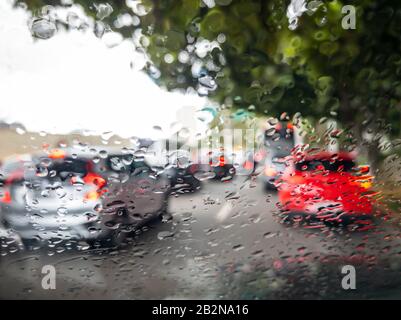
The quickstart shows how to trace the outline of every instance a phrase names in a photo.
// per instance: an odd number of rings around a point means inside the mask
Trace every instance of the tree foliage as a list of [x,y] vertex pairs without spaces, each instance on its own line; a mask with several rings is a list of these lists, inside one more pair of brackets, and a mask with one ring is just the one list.
[[[317,117],[327,116],[336,117],[346,125],[357,123],[366,125],[382,118],[392,123],[394,132],[399,131],[401,91],[401,2],[397,0],[343,0],[305,1],[304,11],[298,18],[297,27],[291,29],[287,13],[289,6],[304,1],[276,0],[216,0],[212,1],[192,0],[109,0],[114,11],[106,20],[113,28],[113,21],[123,14],[138,15],[141,21],[139,26],[126,26],[117,30],[128,38],[137,27],[142,29],[142,42],[154,65],[146,70],[158,81],[170,89],[191,87],[227,105],[236,108],[249,108],[260,113],[278,114],[282,112],[294,113],[299,111],[306,115]],[[342,11],[345,4],[356,7],[356,29],[347,29],[342,28],[342,21],[346,14]],[[23,0],[33,12],[44,5],[61,5],[60,0]],[[96,17],[95,5],[104,1],[73,0],[83,7],[88,14]]]

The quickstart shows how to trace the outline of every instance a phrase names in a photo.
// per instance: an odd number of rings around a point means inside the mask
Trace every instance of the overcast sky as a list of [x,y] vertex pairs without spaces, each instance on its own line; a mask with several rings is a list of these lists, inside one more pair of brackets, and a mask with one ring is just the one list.
[[[71,32],[60,31],[53,37],[47,40],[33,40],[28,26],[29,16],[23,9],[11,9],[10,0],[0,0],[0,120],[10,122],[21,122],[29,131],[45,131],[55,133],[67,133],[72,130],[83,129],[94,131],[98,133],[112,131],[124,137],[137,136],[145,137],[154,135],[154,126],[161,126],[167,133],[171,124],[177,120],[177,114],[181,115],[181,120],[191,122],[183,125],[194,125],[187,113],[181,111],[191,106],[200,109],[207,101],[196,96],[187,96],[163,91],[143,72],[131,70],[130,65],[132,60],[136,66],[143,64],[139,55],[135,55],[135,47],[130,41],[124,41],[119,45],[110,49],[90,31],[86,32],[75,31]],[[197,131],[204,131],[204,127],[197,121]]]

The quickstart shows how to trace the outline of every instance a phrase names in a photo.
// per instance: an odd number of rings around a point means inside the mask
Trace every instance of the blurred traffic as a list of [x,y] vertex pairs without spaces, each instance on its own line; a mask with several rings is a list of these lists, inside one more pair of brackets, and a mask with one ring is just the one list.
[[278,192],[277,207],[281,213],[281,223],[306,224],[310,228],[329,223],[347,228],[350,224],[365,227],[372,225],[374,192],[372,190],[373,176],[369,175],[369,167],[358,165],[356,153],[322,151],[295,142],[293,124],[288,121],[276,121],[262,131],[263,140],[259,148],[243,151],[241,156],[227,152],[222,146],[213,150],[199,149],[194,152],[184,146],[178,147],[172,141],[145,139],[139,139],[133,148],[85,145],[70,147],[47,148],[38,153],[17,155],[5,160],[1,167],[1,219],[3,227],[16,233],[26,248],[35,248],[48,244],[85,241],[91,248],[119,247],[126,237],[151,222],[172,219],[172,213],[169,207],[169,197],[197,192],[208,185],[203,183],[214,181],[227,185],[238,175],[256,181],[261,181],[267,194]]

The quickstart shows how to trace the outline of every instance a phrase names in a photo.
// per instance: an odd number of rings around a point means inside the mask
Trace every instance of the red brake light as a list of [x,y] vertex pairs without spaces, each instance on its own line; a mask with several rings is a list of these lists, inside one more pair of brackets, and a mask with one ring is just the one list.
[[[86,184],[94,185],[97,188],[93,190],[86,193],[84,197],[85,200],[94,201],[100,198],[101,195],[107,191],[106,189],[102,189],[106,184],[106,180],[102,177],[101,176],[91,172],[90,172],[85,176],[84,176],[82,180]],[[75,177],[71,177],[71,182],[72,184],[76,183],[78,179]]]
[[83,181],[87,184],[91,184],[95,185],[99,189],[106,185],[106,180],[102,177],[101,176],[94,173],[90,172],[83,178]]
[[370,167],[367,165],[361,165],[363,166],[359,166],[359,170],[361,174],[368,174],[370,170]]
[[246,161],[244,164],[244,168],[247,170],[249,170],[253,169],[254,165],[251,161]]
[[99,199],[101,194],[98,191],[94,190],[93,191],[87,192],[85,195],[85,200],[94,201],[98,199]]
[[11,195],[9,191],[7,189],[5,192],[4,190],[3,196],[0,200],[3,203],[11,203]]
[[90,191],[85,194],[85,200],[94,201],[99,199],[103,193],[107,192],[107,190],[106,189],[102,189],[106,184],[106,180],[102,177],[93,172],[89,172],[83,179],[86,185],[87,184],[91,184],[95,186],[96,186],[96,190],[94,190]]
[[300,175],[294,175],[288,178],[288,182],[292,184],[300,184],[304,183],[304,178]]
[[219,166],[224,166],[225,164],[225,157],[224,156],[220,156],[219,159]]
[[55,149],[51,150],[49,154],[49,158],[54,159],[61,159],[65,158],[65,152],[63,150],[59,149]]
[[86,193],[84,197],[85,200],[94,201],[99,199],[103,194],[108,192],[108,190],[107,189],[103,189],[101,190],[93,190]]
[[275,169],[269,166],[266,166],[264,171],[265,175],[269,177],[273,177],[276,176],[277,172]]

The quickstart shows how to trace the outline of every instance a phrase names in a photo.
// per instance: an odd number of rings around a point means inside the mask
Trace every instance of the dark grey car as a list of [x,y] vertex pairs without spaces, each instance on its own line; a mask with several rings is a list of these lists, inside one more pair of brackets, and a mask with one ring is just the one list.
[[90,244],[99,246],[119,244],[128,232],[132,231],[149,221],[160,216],[166,211],[169,191],[169,181],[165,178],[157,176],[141,159],[137,159],[133,154],[117,152],[98,157],[92,153],[81,153],[66,151],[62,157],[54,159],[48,156],[34,156],[31,161],[24,161],[15,166],[22,174],[15,174],[15,169],[10,174],[10,180],[3,176],[2,191],[10,197],[1,203],[1,217],[5,226],[14,230],[26,244],[46,241],[77,240],[85,240]]
[[264,139],[264,143],[266,150],[266,154],[263,165],[264,165],[262,177],[265,189],[269,191],[277,189],[276,182],[286,168],[285,158],[290,155],[292,150],[295,146],[294,133],[292,126],[285,122],[279,122],[276,126],[265,131]]

